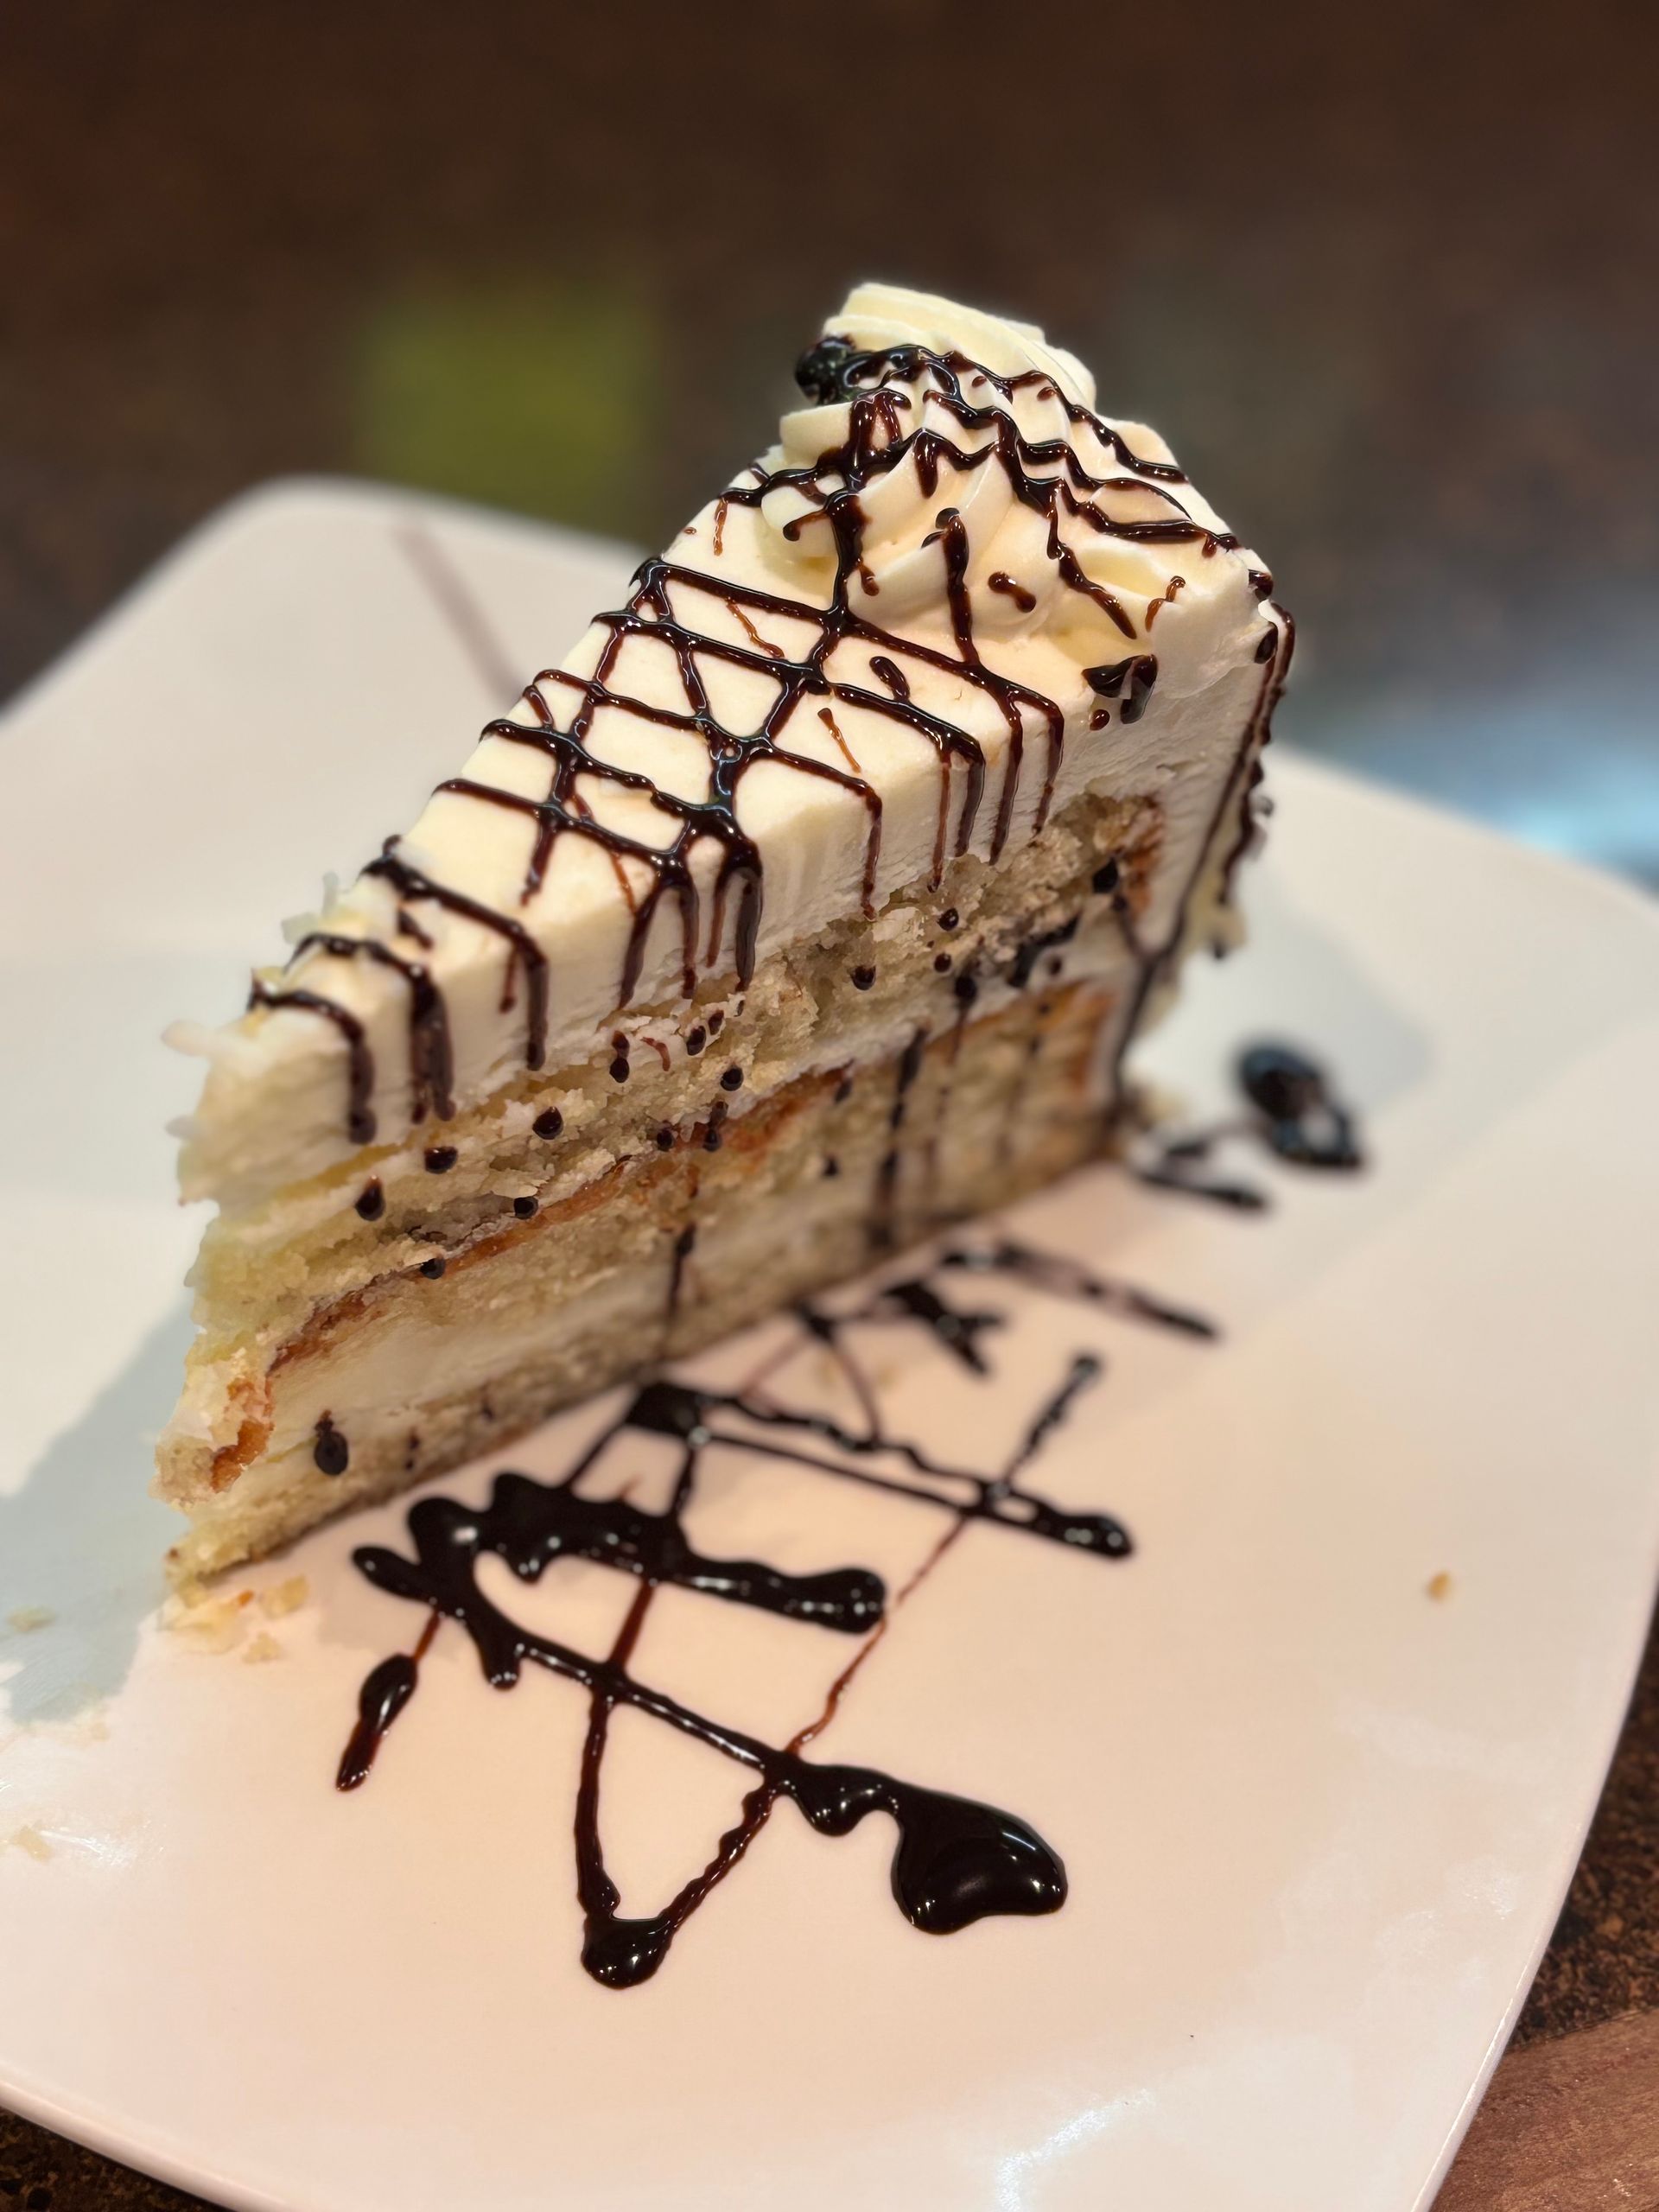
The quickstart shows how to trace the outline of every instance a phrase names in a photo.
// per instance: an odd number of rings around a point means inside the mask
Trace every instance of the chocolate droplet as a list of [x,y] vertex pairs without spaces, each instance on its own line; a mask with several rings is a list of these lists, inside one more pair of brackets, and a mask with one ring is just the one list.
[[316,1421],[313,1452],[314,1461],[320,1471],[331,1478],[337,1478],[346,1471],[349,1463],[349,1446],[346,1439],[334,1425],[330,1415],[326,1410]]

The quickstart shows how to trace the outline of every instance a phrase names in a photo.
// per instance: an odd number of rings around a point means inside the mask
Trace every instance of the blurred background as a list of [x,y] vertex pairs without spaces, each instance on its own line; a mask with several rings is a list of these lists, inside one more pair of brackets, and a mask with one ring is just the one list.
[[1269,558],[1306,640],[1284,734],[1539,839],[1658,881],[1659,297],[1659,12],[1644,0],[1546,6],[985,7],[958,0],[825,8],[562,6],[555,1],[55,0],[0,13],[0,228],[6,259],[0,449],[0,696],[23,682],[195,519],[251,482],[289,471],[367,473],[656,544],[769,433],[797,354],[855,276],[904,279],[1035,319],[1096,367],[1104,409],[1155,421],[1231,522]]

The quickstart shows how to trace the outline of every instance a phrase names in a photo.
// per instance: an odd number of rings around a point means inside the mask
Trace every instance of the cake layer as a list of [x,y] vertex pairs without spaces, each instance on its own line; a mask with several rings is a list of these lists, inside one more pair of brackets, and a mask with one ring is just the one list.
[[388,1273],[453,1252],[525,1205],[556,1203],[716,1108],[723,1118],[740,1118],[772,1091],[804,1073],[855,1066],[898,1050],[918,1023],[936,1033],[955,1023],[965,1005],[985,1012],[1027,988],[1039,963],[1045,976],[1092,976],[1118,990],[1133,981],[1163,836],[1160,804],[1085,796],[996,868],[971,855],[949,865],[937,887],[924,882],[893,897],[874,925],[849,918],[760,964],[747,989],[707,989],[695,1001],[632,1010],[583,1063],[522,1076],[484,1106],[414,1134],[402,1145],[365,1147],[340,1166],[209,1226],[192,1278],[204,1325],[276,1345],[325,1299],[340,1297]]
[[[970,855],[948,866],[936,892],[925,886],[894,899],[874,923],[850,920],[759,968],[747,993],[675,1010],[615,1034],[586,1066],[561,1070],[443,1128],[440,1144],[376,1149],[251,1215],[225,1217],[210,1227],[194,1274],[201,1330],[188,1357],[185,1395],[160,1447],[162,1494],[187,1506],[240,1477],[263,1452],[268,1382],[307,1338],[337,1337],[359,1323],[365,1294],[401,1280],[415,1286],[415,1311],[430,1305],[435,1269],[450,1270],[484,1243],[522,1236],[526,1223],[578,1222],[622,1169],[741,1133],[751,1117],[817,1077],[861,1084],[866,1070],[894,1061],[917,1039],[959,1039],[985,1017],[1015,1009],[1023,1021],[1059,986],[1084,985],[1103,1008],[1127,1011],[1136,988],[1140,941],[1162,830],[1158,806],[1084,797],[1034,842],[995,868]],[[1122,1024],[1101,1020],[1079,1097],[1099,1141]],[[567,1318],[549,1313],[543,1331],[552,1358]],[[1020,1104],[1012,1087],[1004,1103],[1012,1122]]]
[[436,1278],[404,1273],[320,1312],[240,1398],[239,1438],[192,1475],[176,1460],[163,1491],[191,1515],[192,1529],[174,1556],[178,1572],[203,1575],[266,1551],[328,1515],[386,1495],[505,1443],[563,1405],[667,1358],[689,1353],[784,1303],[844,1277],[949,1219],[1011,1198],[1088,1156],[1099,1142],[1096,1059],[1114,1002],[1096,984],[1054,982],[990,1014],[950,1024],[851,1074],[802,1077],[735,1121],[696,1123],[666,1154],[652,1146],[560,1203],[470,1245]]

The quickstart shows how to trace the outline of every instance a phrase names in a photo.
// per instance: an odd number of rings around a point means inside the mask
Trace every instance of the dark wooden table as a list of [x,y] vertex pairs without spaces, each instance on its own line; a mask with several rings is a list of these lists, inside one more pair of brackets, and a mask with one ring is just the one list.
[[[0,696],[24,681],[195,519],[254,480],[296,469],[372,472],[654,542],[756,442],[783,397],[785,365],[850,277],[877,273],[985,301],[1041,321],[1096,366],[1108,410],[1155,420],[1226,513],[1271,559],[1306,642],[1282,728],[1294,741],[1658,883],[1659,292],[1659,12],[1637,0],[1461,10],[1413,0],[1382,8],[982,9],[963,0],[799,8],[564,10],[535,0],[174,0],[165,8],[56,0],[0,13]],[[1459,2212],[1659,2208],[1659,1663],[1652,1649],[1592,1836],[1529,2007],[1440,2203]],[[0,2212],[179,2207],[185,2200],[0,2114]]]

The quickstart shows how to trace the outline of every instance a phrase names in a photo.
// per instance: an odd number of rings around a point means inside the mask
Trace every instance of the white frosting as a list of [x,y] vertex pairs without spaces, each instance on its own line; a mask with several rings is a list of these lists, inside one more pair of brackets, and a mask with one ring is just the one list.
[[[972,636],[984,667],[1062,709],[1066,738],[1052,807],[1090,788],[1161,798],[1166,823],[1145,941],[1157,945],[1169,931],[1259,689],[1263,618],[1247,551],[1105,536],[1062,499],[1055,527],[1086,579],[1116,601],[1122,623],[1061,572],[1046,516],[1022,500],[995,458],[964,470],[944,458],[932,491],[916,448],[861,493],[864,569],[849,584],[849,607],[889,634],[886,645],[844,637],[822,664],[834,692],[802,696],[777,739],[791,751],[849,773],[848,753],[882,803],[877,902],[931,871],[940,800],[940,759],[928,737],[845,693],[892,696],[870,660],[883,653],[904,672],[914,705],[978,741],[987,772],[970,849],[988,856],[1008,766],[1010,732],[1001,703],[959,660],[938,516],[955,507],[965,528]],[[540,887],[524,896],[536,819],[459,793],[439,791],[395,849],[412,868],[518,923],[549,962],[548,1069],[587,1058],[619,1023],[617,1000],[632,919],[612,855],[578,834],[556,837]],[[358,1149],[346,1130],[347,1054],[340,1029],[313,1011],[259,1008],[212,1037],[209,1072],[181,1160],[184,1190],[238,1210],[327,1169]],[[821,506],[783,484],[753,506],[711,501],[668,549],[667,561],[711,580],[668,586],[674,620],[749,655],[742,665],[704,652],[695,662],[714,721],[736,733],[757,730],[779,696],[765,645],[803,660],[823,634],[810,614],[785,617],[724,594],[746,588],[823,608],[832,601],[836,548]],[[1030,459],[1029,446],[1058,440],[1104,488],[1086,496],[1116,524],[1189,520],[1217,533],[1225,526],[1191,486],[1138,479],[1090,422],[1073,423],[1065,403],[1093,407],[1089,374],[1034,330],[923,295],[871,284],[857,289],[826,328],[863,351],[916,345],[1007,378],[1041,375],[1009,393],[960,370],[962,400],[1015,419],[1033,476],[1058,476],[1063,462]],[[502,1008],[509,948],[498,931],[424,899],[408,903],[430,949],[400,933],[398,895],[385,879],[365,874],[334,898],[317,926],[340,936],[372,938],[427,967],[448,1010],[457,1109],[465,1111],[523,1071],[526,1041],[525,976]],[[869,817],[857,792],[767,760],[741,775],[735,810],[764,867],[759,959],[859,909]],[[689,698],[674,651],[646,633],[624,637],[584,739],[589,753],[693,801],[706,796],[709,756],[702,736],[649,719],[640,706],[685,714]],[[325,995],[360,1023],[374,1061],[377,1142],[398,1143],[411,1128],[408,984],[394,969],[313,948],[266,982]],[[936,430],[968,457],[995,441],[998,423],[963,423],[925,367],[893,378],[897,436]],[[549,798],[554,762],[540,749],[486,734],[461,771],[466,779],[539,803]],[[758,471],[810,468],[849,437],[849,403],[792,410]],[[661,1012],[681,997],[681,916],[671,892],[659,900],[631,1008]],[[584,776],[579,792],[601,822],[658,848],[679,825],[645,792]],[[1158,676],[1141,719],[1089,727],[1102,705],[1084,671],[1154,652]],[[1043,792],[1049,738],[1041,710],[1027,704],[1009,843],[1031,834]],[[730,974],[738,895],[733,886],[719,946],[706,942],[722,847],[704,834],[690,853],[702,897],[702,972]],[[597,621],[562,664],[575,677],[591,678],[613,637]],[[544,709],[566,730],[583,700],[579,688],[543,680]],[[1168,448],[1142,425],[1111,423],[1135,457],[1166,463]],[[960,762],[952,772],[951,849],[967,781]],[[623,860],[637,899],[652,885],[645,863]]]

